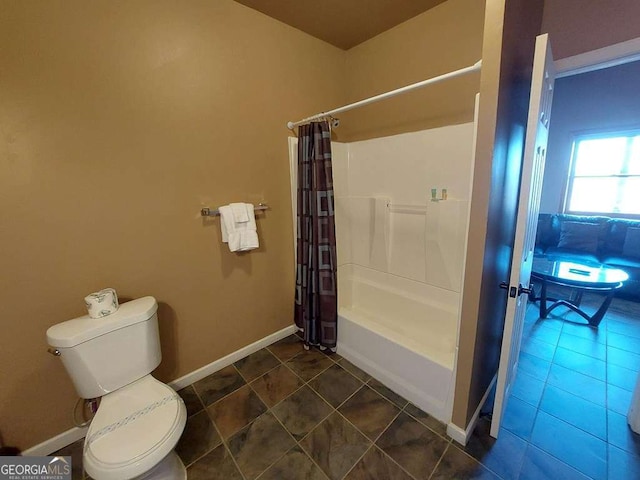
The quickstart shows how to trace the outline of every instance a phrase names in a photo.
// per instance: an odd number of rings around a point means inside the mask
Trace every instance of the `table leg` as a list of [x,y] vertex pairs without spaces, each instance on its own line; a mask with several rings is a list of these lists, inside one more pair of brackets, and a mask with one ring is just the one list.
[[583,295],[583,290],[579,288],[574,288],[571,295],[570,300],[571,304],[572,303],[577,307],[579,307],[581,303]]
[[613,288],[608,293],[603,303],[593,316],[588,320],[590,325],[597,327],[602,320],[612,301],[615,291]]
[[540,318],[546,318],[548,313],[547,306],[547,282],[544,278],[541,282],[540,305]]

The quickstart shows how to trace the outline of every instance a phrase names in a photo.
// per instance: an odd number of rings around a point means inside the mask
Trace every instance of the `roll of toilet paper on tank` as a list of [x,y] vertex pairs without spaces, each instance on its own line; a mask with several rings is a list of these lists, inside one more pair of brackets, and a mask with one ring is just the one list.
[[97,292],[91,293],[85,297],[85,303],[87,307],[88,313],[91,318],[99,318],[104,317],[113,313],[118,309],[119,305],[116,291],[112,288],[107,288]]

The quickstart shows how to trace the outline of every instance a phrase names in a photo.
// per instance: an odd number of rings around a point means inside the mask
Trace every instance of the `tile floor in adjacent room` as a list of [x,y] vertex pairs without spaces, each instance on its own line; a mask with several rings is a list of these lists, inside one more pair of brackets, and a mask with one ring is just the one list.
[[[528,479],[602,479],[621,480],[640,478],[640,439],[627,428],[625,414],[640,364],[640,305],[616,300],[598,330],[585,326],[571,314],[540,320],[536,305],[529,305],[518,377],[508,404],[498,441],[489,436],[489,420],[481,419],[467,446],[462,448],[446,436],[444,426],[339,356],[328,356],[316,350],[304,351],[299,338],[294,335],[257,352],[179,391],[189,411],[186,429],[176,449],[188,468],[188,479],[261,480],[317,480]],[[82,440],[56,453],[74,456],[75,478],[82,478]]]
[[[598,328],[589,327],[583,318],[561,306],[546,319],[540,319],[537,305],[529,304],[525,323],[517,378],[501,426],[509,433],[512,455],[533,448],[539,449],[536,455],[524,459],[522,472],[534,466],[542,470],[520,478],[585,478],[617,480],[640,479],[640,435],[634,434],[627,425],[626,416],[640,367],[640,304],[615,298],[611,307]],[[601,296],[585,296],[584,309],[590,313],[594,312],[602,301]],[[555,465],[556,471],[546,470],[543,453],[563,462]]]

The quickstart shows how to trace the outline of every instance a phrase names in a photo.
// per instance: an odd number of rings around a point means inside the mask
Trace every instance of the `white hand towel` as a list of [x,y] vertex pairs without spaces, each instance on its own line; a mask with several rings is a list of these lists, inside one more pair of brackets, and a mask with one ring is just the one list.
[[246,227],[240,230],[241,239],[240,240],[240,251],[246,251],[259,248],[259,240],[257,234],[254,205],[250,204],[245,204],[245,210],[249,221],[242,225]]
[[97,292],[91,293],[84,298],[85,302],[90,318],[100,318],[114,313],[119,307],[116,290],[112,288],[107,288]]
[[227,243],[228,241],[228,234],[225,221],[224,220],[222,217],[222,214],[220,215],[221,219],[220,224],[221,228],[221,232],[222,240],[223,243]]
[[228,206],[230,206],[233,213],[235,223],[242,223],[249,222],[249,216],[247,210],[247,204],[243,203],[232,203]]
[[229,244],[229,249],[233,252],[237,251],[240,247],[240,235],[236,228],[236,224],[231,205],[226,205],[219,208],[220,216],[220,230],[222,234],[222,241]]
[[[231,252],[252,250],[259,247],[259,241],[257,235],[254,208],[252,204],[231,204],[219,208],[221,220],[221,230],[223,242],[227,243]],[[234,207],[234,205],[242,205],[244,212],[239,212],[237,217],[233,209],[237,210],[241,207]],[[238,221],[237,218],[243,219],[246,218],[246,221]]]
[[237,251],[240,246],[240,238],[239,234],[236,230],[236,224],[234,220],[233,210],[230,205],[220,206],[219,210],[221,221],[221,228],[222,240],[224,243],[228,243],[230,251]]
[[246,251],[258,248],[259,246],[259,241],[257,231],[253,230],[249,230],[242,232],[241,236],[240,251]]

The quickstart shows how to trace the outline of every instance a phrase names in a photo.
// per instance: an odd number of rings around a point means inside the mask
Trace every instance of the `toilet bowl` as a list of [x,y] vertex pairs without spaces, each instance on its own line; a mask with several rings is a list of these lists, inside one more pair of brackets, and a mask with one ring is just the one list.
[[170,387],[149,374],[159,365],[161,358],[158,328],[157,303],[153,297],[145,297],[121,305],[115,313],[95,320],[87,315],[52,326],[47,331],[48,342],[61,359],[81,398],[101,398],[100,405],[89,427],[84,443],[83,460],[85,470],[95,480],[124,480],[137,479],[160,480],[186,480],[186,469],[173,450],[183,432],[186,422],[186,408],[180,396]]
[[[85,439],[84,452],[84,468],[91,477],[97,480],[118,480],[136,478],[146,474],[143,478],[168,478],[175,479],[186,478],[186,470],[180,461],[176,462],[170,455],[184,428],[186,420],[186,410],[181,398],[171,388],[149,375],[133,383],[103,397],[99,408],[90,426]],[[150,476],[152,470],[166,459],[164,476]],[[156,475],[160,474],[160,469],[156,468]]]

